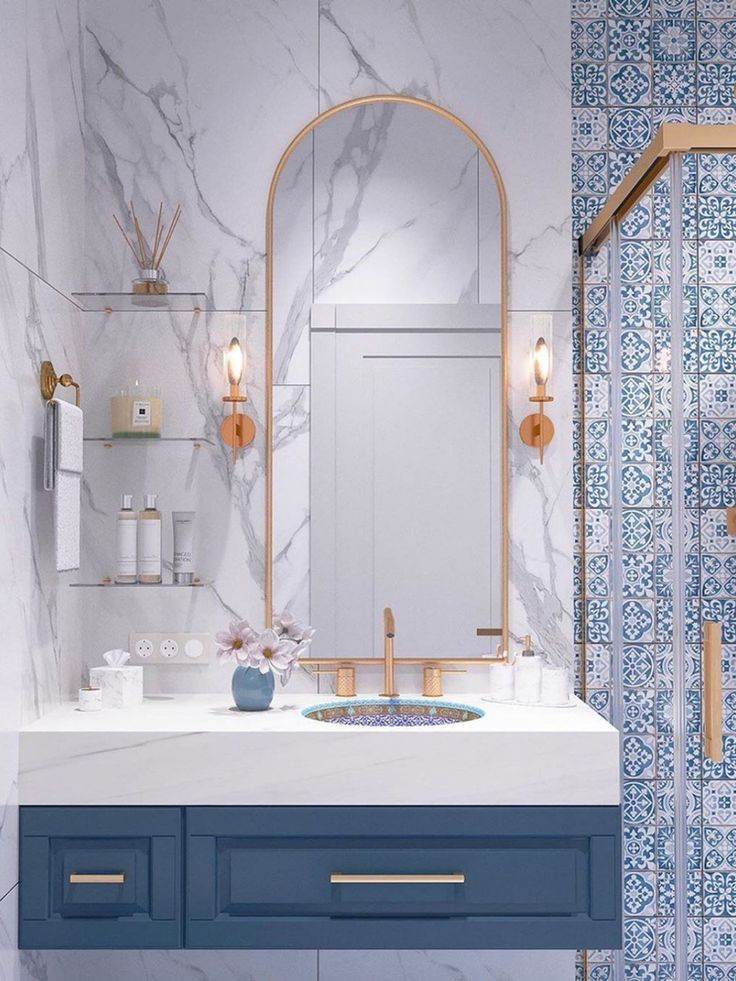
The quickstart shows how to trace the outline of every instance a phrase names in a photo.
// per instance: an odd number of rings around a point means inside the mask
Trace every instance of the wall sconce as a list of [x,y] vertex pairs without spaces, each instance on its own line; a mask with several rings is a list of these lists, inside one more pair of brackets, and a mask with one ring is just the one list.
[[247,397],[244,391],[241,395],[240,387],[244,366],[244,356],[241,346],[237,337],[233,337],[225,354],[225,368],[229,384],[229,394],[223,397],[223,403],[231,403],[231,413],[224,418],[220,427],[220,434],[223,441],[232,448],[232,461],[236,461],[237,450],[249,445],[254,440],[256,429],[253,420],[249,417],[238,411],[238,404],[246,402]]
[[540,336],[535,343],[532,353],[532,375],[533,389],[528,401],[537,404],[538,410],[524,418],[519,427],[520,436],[525,445],[537,447],[539,451],[539,463],[543,463],[544,449],[551,441],[555,432],[553,423],[544,413],[544,404],[554,401],[553,396],[547,394],[546,387],[549,379],[551,367],[551,353],[545,338]]

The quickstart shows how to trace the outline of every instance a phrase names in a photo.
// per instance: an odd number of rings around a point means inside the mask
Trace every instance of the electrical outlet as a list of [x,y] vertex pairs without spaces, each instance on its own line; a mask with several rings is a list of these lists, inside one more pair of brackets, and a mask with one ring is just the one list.
[[129,638],[129,649],[131,653],[131,664],[164,664],[177,665],[208,664],[214,662],[216,649],[212,635],[204,633],[130,633]]
[[174,638],[166,638],[159,644],[159,651],[162,657],[169,659],[174,658],[179,654],[179,644]]
[[136,656],[142,659],[148,659],[152,656],[154,648],[151,639],[144,637],[137,640],[135,644],[131,644],[131,648]]

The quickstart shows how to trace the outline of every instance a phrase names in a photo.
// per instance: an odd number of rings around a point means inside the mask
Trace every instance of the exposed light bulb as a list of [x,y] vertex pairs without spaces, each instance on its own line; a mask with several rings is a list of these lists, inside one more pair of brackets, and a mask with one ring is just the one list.
[[548,382],[550,371],[550,353],[548,345],[543,337],[539,337],[536,342],[533,353],[533,370],[535,383],[539,386],[545,386]]
[[234,386],[239,386],[242,377],[244,364],[244,358],[242,349],[238,339],[233,337],[229,345],[226,355],[226,370],[229,383]]

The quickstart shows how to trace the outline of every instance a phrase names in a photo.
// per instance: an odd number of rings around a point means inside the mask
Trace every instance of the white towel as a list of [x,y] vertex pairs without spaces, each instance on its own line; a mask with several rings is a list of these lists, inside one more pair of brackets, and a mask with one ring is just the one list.
[[80,542],[81,480],[83,461],[83,414],[80,408],[62,400],[52,399],[46,405],[44,456],[44,487],[54,493],[54,518],[56,565],[57,571],[69,571],[79,568]]

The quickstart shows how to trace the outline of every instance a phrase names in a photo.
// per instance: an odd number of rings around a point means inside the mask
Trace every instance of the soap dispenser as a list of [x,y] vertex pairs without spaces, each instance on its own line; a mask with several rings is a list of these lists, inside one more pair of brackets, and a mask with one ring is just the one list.
[[524,645],[520,655],[514,663],[515,701],[521,704],[538,704],[541,698],[542,664],[543,658],[533,650],[530,635],[525,635],[524,640]]
[[146,494],[144,500],[144,509],[138,513],[138,582],[142,584],[160,584],[162,580],[162,538],[161,515],[157,507],[157,496],[153,494]]

